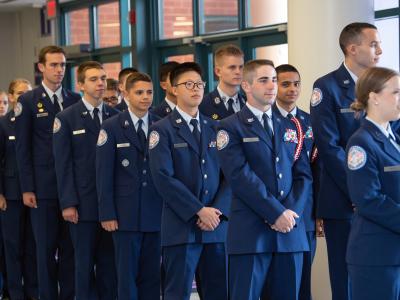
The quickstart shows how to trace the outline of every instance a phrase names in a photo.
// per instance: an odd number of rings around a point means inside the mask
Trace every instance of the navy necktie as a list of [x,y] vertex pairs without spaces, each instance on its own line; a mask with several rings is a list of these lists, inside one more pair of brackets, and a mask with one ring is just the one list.
[[272,141],[273,141],[273,132],[271,126],[270,127],[269,122],[270,118],[265,112],[262,117],[262,118],[264,122],[264,128],[267,132]]
[[193,127],[193,129],[192,133],[195,138],[195,139],[200,146],[200,132],[198,128],[198,123],[197,119],[191,119],[190,123]]
[[60,112],[61,110],[61,106],[59,105],[61,105],[58,100],[58,98],[56,94],[54,94],[53,97],[53,103],[55,111],[56,114]]
[[142,127],[143,124],[143,120],[141,119],[139,119],[138,124],[137,134],[139,139],[139,141],[143,149],[145,149],[146,143],[146,136],[144,131]]
[[95,123],[97,128],[100,128],[101,124],[99,116],[99,110],[97,107],[93,109],[93,119]]
[[234,100],[233,98],[229,98],[228,103],[227,101],[228,105],[228,110],[229,114],[234,114],[235,112],[233,106]]

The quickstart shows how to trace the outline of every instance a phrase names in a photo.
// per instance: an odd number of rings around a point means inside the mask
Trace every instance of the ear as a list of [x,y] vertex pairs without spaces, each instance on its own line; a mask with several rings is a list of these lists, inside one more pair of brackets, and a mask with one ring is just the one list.
[[246,81],[242,81],[241,86],[244,92],[249,93],[251,92],[251,85]]
[[349,45],[348,45],[346,49],[347,53],[353,55],[353,56],[357,54],[357,45],[353,43]]
[[216,65],[214,68],[214,72],[217,77],[220,78],[221,74],[221,68],[220,67]]
[[166,90],[168,85],[166,81],[160,81],[160,87],[164,90]]
[[43,73],[45,69],[45,67],[42,63],[38,63],[38,65],[39,71]]
[[85,91],[84,88],[84,84],[78,81],[77,84],[80,91],[84,92]]
[[177,87],[175,86],[172,87],[172,92],[175,97],[177,97],[178,96]]

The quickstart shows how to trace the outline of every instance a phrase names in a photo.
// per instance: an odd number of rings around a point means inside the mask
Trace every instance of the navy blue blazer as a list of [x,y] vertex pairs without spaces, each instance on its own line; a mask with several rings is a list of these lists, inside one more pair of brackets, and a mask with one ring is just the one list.
[[[216,87],[211,93],[205,95],[199,107],[200,112],[206,116],[215,120],[221,120],[229,116],[230,114],[227,109]],[[242,109],[245,103],[245,99],[239,92],[238,97],[240,106]]]
[[172,111],[172,110],[168,104],[164,99],[159,105],[155,107],[151,110],[153,114],[160,116],[158,117],[163,118],[170,114]]
[[122,112],[128,109],[128,107],[124,99],[122,99],[120,103],[115,106],[114,108],[121,112]]
[[[101,131],[97,145],[96,154],[96,176],[99,205],[99,217],[100,221],[118,220],[118,230],[125,231],[155,232],[160,230],[162,199],[155,189],[148,164],[148,153],[147,146],[143,147],[141,145],[128,110],[103,122]],[[160,119],[149,112],[149,125]]]
[[215,122],[200,114],[201,138],[201,145],[198,145],[187,123],[175,109],[170,115],[153,125],[151,129],[150,146],[150,165],[154,182],[164,201],[161,232],[162,245],[166,246],[190,243],[204,243],[225,242],[227,223],[223,222],[213,231],[201,231],[196,224],[198,211],[204,207],[212,207],[220,209],[224,215],[228,215],[230,204],[230,191],[222,175],[217,157]]
[[[22,192],[34,192],[38,199],[57,199],[57,187],[52,143],[53,133],[53,125],[56,112],[53,104],[42,85],[20,96],[19,101],[15,109],[16,113],[16,121],[15,125],[16,137],[16,153],[18,169]],[[80,100],[80,95],[62,88],[63,100],[63,107],[64,109]]]
[[311,123],[313,128],[320,159],[322,161],[324,172],[321,173],[319,198],[317,202],[317,216],[323,218],[344,219],[348,219],[352,217],[353,211],[349,195],[346,181],[345,160],[345,149],[350,136],[360,127],[360,121],[356,118],[350,107],[355,97],[355,83],[343,64],[338,69],[318,79],[314,84],[313,98],[310,109],[311,115]]
[[[364,265],[400,265],[400,259],[400,153],[385,135],[371,122],[364,120],[360,128],[350,139],[346,150],[347,154],[347,181],[351,199],[355,206],[355,211],[348,243],[347,254],[347,262],[351,264]],[[400,142],[400,137],[396,135],[397,141]]]
[[[61,210],[71,207],[76,207],[78,211],[80,221],[98,221],[98,204],[96,188],[96,170],[95,166],[96,156],[96,145],[100,129],[96,125],[94,121],[82,100],[58,113],[55,121],[53,137],[53,147],[57,179],[59,200]],[[102,115],[103,121],[119,112],[103,103],[103,110]]]
[[[310,194],[310,198],[307,202],[303,213],[305,225],[307,231],[315,231],[315,210],[314,205],[316,201],[318,193],[320,172],[318,169],[318,159],[312,162],[311,167],[313,177],[313,188]],[[304,134],[303,142],[304,142],[303,146],[305,149],[310,162],[311,164],[311,156],[315,145],[314,141],[313,132],[310,120],[309,114],[297,107],[297,114],[296,116],[300,123]],[[276,104],[274,104],[273,109],[275,113],[283,118]],[[297,129],[292,121],[292,129]]]
[[1,173],[0,180],[0,193],[8,200],[17,200],[21,201],[22,197],[18,175],[17,163],[15,149],[15,121],[14,112],[10,111],[4,116],[0,118],[0,169]]
[[[219,125],[218,138],[219,159],[223,170],[233,191],[233,197],[230,217],[227,244],[229,254],[238,254],[272,252],[287,252],[308,251],[309,248],[302,216],[304,208],[311,192],[312,178],[309,162],[305,151],[303,150],[298,160],[294,161],[294,154],[296,145],[295,132],[292,128],[289,120],[273,113],[274,141],[270,138],[264,128],[246,105],[241,111],[221,121]],[[297,221],[297,226],[289,233],[278,233],[270,227],[287,208],[296,212],[300,217]]]

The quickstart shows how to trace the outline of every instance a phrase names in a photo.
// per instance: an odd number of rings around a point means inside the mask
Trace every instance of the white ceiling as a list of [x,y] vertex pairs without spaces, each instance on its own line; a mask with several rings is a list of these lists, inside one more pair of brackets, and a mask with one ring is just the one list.
[[0,0],[0,12],[3,11],[15,11],[21,9],[25,7],[41,7],[46,4],[46,0]]

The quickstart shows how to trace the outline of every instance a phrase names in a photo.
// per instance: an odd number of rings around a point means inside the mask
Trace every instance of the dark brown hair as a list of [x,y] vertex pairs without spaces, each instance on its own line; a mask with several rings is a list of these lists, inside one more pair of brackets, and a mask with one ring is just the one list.
[[53,45],[49,45],[51,46],[47,46],[41,49],[38,56],[38,62],[42,64],[45,64],[46,62],[46,54],[60,53],[66,56],[64,49],[60,47]]
[[274,67],[274,65],[272,61],[267,59],[254,59],[256,60],[251,60],[246,62],[244,66],[243,72],[243,76],[244,80],[250,83],[252,83],[254,78],[254,74],[257,69],[262,66],[269,66]]
[[341,32],[339,39],[339,41],[340,47],[342,51],[346,56],[346,47],[350,44],[354,43],[358,44],[362,43],[360,38],[363,30],[366,29],[377,29],[377,27],[371,24],[367,23],[359,22],[354,22],[356,23],[347,24],[349,25],[345,26]]
[[125,89],[127,92],[131,89],[132,89],[135,84],[136,83],[140,81],[148,82],[152,83],[152,79],[151,78],[148,74],[139,72],[136,72],[129,75],[126,80]]
[[96,61],[86,61],[79,65],[77,72],[77,78],[78,82],[83,83],[84,83],[85,79],[85,74],[87,70],[92,69],[97,69],[104,70],[103,66],[98,62]]

